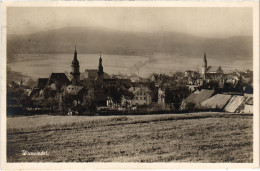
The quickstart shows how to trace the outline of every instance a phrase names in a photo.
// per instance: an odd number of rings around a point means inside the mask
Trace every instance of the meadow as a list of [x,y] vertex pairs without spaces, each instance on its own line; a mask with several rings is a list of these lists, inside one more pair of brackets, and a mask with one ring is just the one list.
[[[204,113],[176,114],[152,115],[140,115],[136,116],[132,115],[120,116],[55,116],[43,115],[31,116],[7,117],[7,161],[10,162],[205,162],[253,162],[253,119],[252,115],[244,115],[221,113],[206,112]],[[31,155],[22,156],[22,150],[33,152],[47,151],[48,155],[31,156]]]

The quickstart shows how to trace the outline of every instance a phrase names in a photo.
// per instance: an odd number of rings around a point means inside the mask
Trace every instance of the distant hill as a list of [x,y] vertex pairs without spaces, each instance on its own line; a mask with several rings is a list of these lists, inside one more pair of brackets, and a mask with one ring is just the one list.
[[253,46],[253,42],[252,37],[246,36],[236,37],[232,37],[224,39],[203,38],[181,33],[173,32],[142,33],[138,32],[137,33],[118,31],[100,28],[67,27],[60,29],[34,33],[35,34],[23,35],[7,35],[7,46],[8,62],[12,62],[17,60],[15,54],[24,53],[42,53],[46,54],[65,53],[73,53],[74,45],[76,44],[79,53],[98,53],[101,51],[106,54],[139,55],[148,55],[154,53],[164,53],[185,55],[190,57],[203,56],[205,50],[210,56],[215,57],[221,60],[230,60],[230,61],[238,59],[252,60]]
[[26,86],[32,86],[31,84],[32,80],[31,77],[25,75],[19,72],[13,71],[12,71],[10,67],[7,67],[7,83],[9,83],[13,81],[14,82],[15,82],[19,83],[21,80],[22,78],[24,83]]

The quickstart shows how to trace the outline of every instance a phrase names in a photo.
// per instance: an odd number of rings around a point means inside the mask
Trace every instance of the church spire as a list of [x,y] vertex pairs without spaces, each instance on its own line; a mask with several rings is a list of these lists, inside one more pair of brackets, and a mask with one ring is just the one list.
[[207,68],[208,68],[207,65],[206,52],[204,52],[204,56],[202,66],[202,75],[204,79],[206,78]]
[[77,59],[77,56],[76,45],[75,45],[74,58],[75,59]]
[[72,79],[72,83],[74,84],[78,84],[80,80],[80,76],[79,67],[80,67],[79,62],[77,58],[77,53],[76,46],[75,44],[74,58],[72,62],[71,68],[72,66],[72,71],[69,73],[71,74],[73,78]]
[[104,74],[103,69],[102,62],[101,51],[100,54],[99,62],[98,71],[98,77],[99,79],[103,79],[103,72]]
[[103,75],[103,70],[102,61],[101,52],[100,52],[99,65],[99,73],[102,73]]
[[206,56],[206,52],[204,52],[203,67],[206,67],[207,69],[207,61]]

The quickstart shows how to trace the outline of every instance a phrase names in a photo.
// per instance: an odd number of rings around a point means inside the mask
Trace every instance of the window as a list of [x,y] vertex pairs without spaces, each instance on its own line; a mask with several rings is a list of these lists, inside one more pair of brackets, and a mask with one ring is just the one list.
[[140,97],[140,100],[142,100],[142,97]]
[[134,98],[137,100],[138,100],[138,97]]
[[146,100],[146,97],[144,97],[144,100]]
[[146,95],[145,91],[144,94],[145,95]]

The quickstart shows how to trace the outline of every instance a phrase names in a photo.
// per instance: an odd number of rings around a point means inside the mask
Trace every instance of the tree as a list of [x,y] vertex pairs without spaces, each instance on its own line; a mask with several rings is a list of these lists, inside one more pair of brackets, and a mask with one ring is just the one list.
[[18,87],[10,88],[8,86],[7,91],[7,96],[12,97],[21,98],[23,95],[24,91],[22,87]]
[[167,87],[165,93],[165,102],[168,104],[173,104],[175,109],[179,109],[180,106],[183,99],[188,95],[189,91],[188,87],[184,86],[179,86],[181,87]]
[[177,77],[184,77],[185,74],[182,72],[178,72],[178,71],[174,73],[174,76]]
[[47,99],[43,100],[43,106],[48,109],[49,109],[53,112],[54,111],[54,107],[57,106],[58,106],[58,102],[54,97],[50,97]]
[[47,87],[43,89],[43,93],[44,99],[48,99],[50,97],[55,97],[56,93],[56,90],[52,90],[50,87]]
[[154,83],[150,83],[148,86],[150,90],[150,94],[152,98],[152,102],[157,102],[158,100],[158,88],[154,86],[156,85]]
[[113,102],[117,104],[121,104],[122,100],[123,97],[128,100],[130,100],[134,98],[134,94],[131,92],[126,88],[122,85],[114,84],[116,85],[107,85],[105,88],[104,86],[105,90],[105,91],[112,100]]
[[34,108],[35,107],[32,100],[29,96],[25,96],[27,97],[24,97],[21,103],[22,104],[24,108]]
[[64,108],[65,107],[67,109],[73,107],[74,105],[75,96],[65,93],[63,97]]
[[83,106],[85,110],[91,111],[95,111],[96,109],[96,105],[94,99],[94,89],[90,89],[89,88],[88,93],[87,95],[83,97],[83,101],[82,106]]

